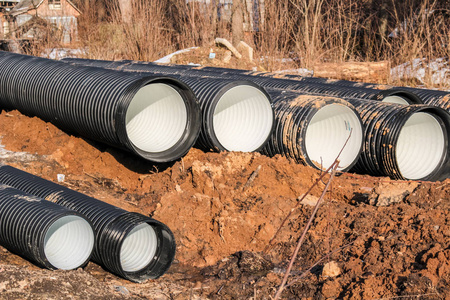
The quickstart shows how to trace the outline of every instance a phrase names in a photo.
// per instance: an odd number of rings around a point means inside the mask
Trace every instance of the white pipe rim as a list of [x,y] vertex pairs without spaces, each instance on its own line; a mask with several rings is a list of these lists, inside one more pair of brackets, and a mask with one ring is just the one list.
[[88,221],[79,216],[73,215],[69,215],[60,218],[49,227],[45,235],[44,242],[44,253],[46,258],[51,265],[58,269],[69,270],[78,268],[87,261],[91,254],[94,246],[95,239],[92,227]]
[[185,101],[179,92],[170,85],[162,83],[150,83],[142,88],[135,94],[128,107],[126,114],[126,131],[129,139],[134,146],[143,151],[153,153],[164,152],[177,144],[182,138],[186,129],[188,121],[187,111]]
[[157,235],[153,227],[146,223],[141,223],[135,227],[128,233],[123,242],[120,251],[120,261],[123,271],[128,272],[136,272],[141,270],[147,266],[154,259],[158,245],[158,240]]
[[252,152],[260,148],[268,139],[272,131],[274,119],[273,110],[268,97],[259,89],[250,85],[243,84],[234,87],[225,92],[218,101],[214,110],[212,123],[214,134],[221,145],[228,151]]
[[406,121],[401,130],[396,144],[395,153],[398,167],[401,174],[405,179],[414,180],[425,178],[438,168],[445,154],[446,148],[445,132],[437,118],[433,115],[425,112],[416,112]]
[[363,128],[360,119],[353,109],[343,104],[337,103],[332,103],[320,108],[314,115],[307,126],[304,142],[307,156],[317,168],[324,170],[331,166],[339,154],[339,166],[336,170],[343,170],[354,164],[358,158],[361,150],[363,135]]
[[403,97],[396,95],[391,95],[386,97],[381,101],[387,103],[392,103],[404,105],[410,105],[410,103]]

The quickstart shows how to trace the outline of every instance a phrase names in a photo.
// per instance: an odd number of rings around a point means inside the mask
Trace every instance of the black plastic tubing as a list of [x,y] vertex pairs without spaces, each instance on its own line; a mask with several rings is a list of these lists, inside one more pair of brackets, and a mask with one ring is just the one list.
[[445,179],[450,175],[449,150],[450,114],[442,108],[425,105],[403,105],[354,99],[350,101],[359,113],[365,127],[365,138],[363,150],[360,159],[352,170],[356,172],[379,176],[388,176],[394,179],[421,180],[428,180],[432,181]]
[[102,142],[131,151],[141,157],[156,162],[165,162],[175,160],[187,153],[197,139],[201,123],[200,109],[194,94],[187,85],[173,78],[142,75],[90,67],[76,66],[53,60],[0,51],[0,103],[3,108],[17,109],[23,113],[36,116],[53,123],[63,129]]
[[64,59],[63,61],[79,65],[86,65],[130,72],[136,72],[158,76],[169,76],[185,82],[193,91],[199,101],[203,117],[202,128],[197,145],[205,150],[250,152],[260,150],[267,142],[273,129],[274,115],[269,95],[261,87],[249,80],[233,79],[227,79],[210,76],[208,72],[201,76],[196,76],[188,69],[168,68],[163,66],[154,68],[152,64],[135,64],[124,61],[116,62],[110,61],[79,59]]
[[267,89],[272,98],[276,117],[275,130],[269,142],[262,152],[269,156],[281,154],[298,162],[304,163],[319,169],[327,169],[339,157],[340,162],[337,170],[348,171],[358,160],[362,147],[364,131],[360,117],[352,105],[340,98],[310,95],[305,93],[272,89]]
[[174,258],[176,247],[173,234],[167,226],[160,222],[144,215],[127,211],[101,201],[39,177],[7,165],[0,165],[0,183],[8,185],[20,190],[55,203],[47,204],[56,206],[58,204],[67,208],[85,215],[92,223],[95,231],[96,240],[92,260],[115,274],[134,282],[141,282],[149,278],[155,279],[163,275],[169,268]]
[[81,214],[61,206],[42,199],[6,185],[0,183],[0,244],[16,254],[20,255],[42,267],[50,269],[59,269],[70,270],[86,265],[90,258],[93,250],[95,240],[94,231],[90,222]]
[[352,98],[381,101],[393,103],[406,104],[423,104],[422,100],[412,91],[401,88],[386,87],[366,85],[361,85],[355,82],[347,81],[334,81],[321,78],[284,75],[279,75],[266,72],[257,72],[235,69],[197,66],[165,64],[158,64],[149,62],[133,61],[126,60],[120,61],[100,61],[85,59],[67,58],[62,60],[71,64],[95,66],[124,70],[136,70],[158,72],[162,74],[174,74],[199,77],[203,76],[239,80],[247,80],[252,81],[265,88],[274,88],[288,90],[295,90],[316,95],[340,97],[345,99]]

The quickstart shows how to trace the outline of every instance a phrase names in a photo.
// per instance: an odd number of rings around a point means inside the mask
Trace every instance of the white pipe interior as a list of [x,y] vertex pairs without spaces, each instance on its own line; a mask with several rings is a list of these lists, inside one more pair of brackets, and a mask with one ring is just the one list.
[[79,267],[88,260],[94,246],[94,233],[90,224],[83,218],[79,216],[70,215],[62,217],[53,223],[49,228],[46,233],[44,241],[44,252],[47,259],[55,268],[66,270],[75,269]]
[[430,113],[419,112],[412,115],[406,122],[402,128],[399,135],[395,150],[397,162],[401,174],[404,178],[412,180],[424,178],[431,173],[438,167],[441,160],[446,151],[444,131],[436,118]]
[[[351,165],[359,157],[363,136],[363,129],[360,120],[354,111],[350,107],[338,103],[325,105],[317,111],[311,120],[306,131],[305,142],[306,154],[309,158],[319,168],[324,170],[331,166],[342,150],[342,152],[339,157],[340,162],[338,170],[344,169]],[[347,138],[349,139],[346,145]]]
[[393,95],[389,96],[388,96],[383,99],[382,102],[391,103],[406,105],[410,105],[410,104],[404,97]]
[[267,139],[271,133],[273,122],[273,112],[270,101],[266,95],[258,89],[252,86],[246,85],[239,85],[225,92],[219,100],[215,108],[213,116],[213,129],[216,136],[221,145],[228,151],[232,151],[251,152],[257,150]]
[[152,226],[146,223],[142,223],[132,229],[125,239],[120,250],[120,260],[122,268],[125,272],[136,272],[146,267],[154,257],[158,246],[158,242],[156,233]]
[[167,150],[174,146],[182,137],[187,125],[187,111],[185,103],[182,97],[178,91],[169,85],[161,83],[150,83],[139,90],[135,95],[129,105],[126,115],[126,130],[130,141],[138,148],[147,152],[162,152]]

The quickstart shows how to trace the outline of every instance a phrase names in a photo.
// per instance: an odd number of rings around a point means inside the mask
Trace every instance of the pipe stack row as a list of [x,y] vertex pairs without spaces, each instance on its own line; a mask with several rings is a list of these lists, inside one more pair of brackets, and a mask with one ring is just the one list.
[[[264,82],[248,76],[227,76],[219,72],[206,71],[186,66],[172,65],[168,66],[142,62],[120,61],[116,62],[84,59],[63,59],[69,64],[104,68],[149,75],[168,76],[181,80],[191,86],[196,94],[200,92],[196,84],[207,82],[216,88],[224,84],[243,82],[263,87],[270,96],[275,116],[273,124],[273,132],[259,150],[263,153],[272,156],[278,154],[285,155],[297,161],[322,169],[328,168],[334,161],[340,152],[341,161],[339,167],[339,171],[347,171],[357,162],[362,146],[363,129],[361,121],[355,109],[350,103],[335,95],[324,97],[309,94],[303,91],[286,91],[270,86],[263,86]],[[264,117],[261,111],[261,119],[256,119],[250,115],[243,109],[236,108],[228,114],[226,118],[244,133],[249,130],[247,124],[232,121],[237,114],[247,115],[247,123],[255,123],[255,127],[269,129],[268,114]],[[241,138],[219,123],[219,115],[213,114],[218,121],[212,124],[224,128],[224,134],[230,139],[233,134],[237,140],[252,142],[249,136],[258,137],[254,134],[241,134]],[[229,96],[238,99],[248,92],[241,87],[235,94]],[[237,150],[231,143],[227,148]],[[201,133],[208,132],[208,129],[204,128]],[[344,144],[349,146],[342,150]],[[210,123],[203,121],[204,125]]]
[[[293,76],[283,76],[220,68],[207,68],[126,61],[119,62],[73,59],[57,61],[2,52],[0,56],[0,65],[9,71],[0,74],[0,101],[5,107],[18,109],[25,113],[38,116],[59,126],[63,129],[125,149],[151,161],[162,162],[178,159],[195,144],[202,149],[217,151],[260,151],[270,156],[281,154],[321,169],[325,169],[340,155],[340,171],[355,170],[359,172],[401,179],[437,180],[445,178],[448,164],[448,121],[446,109],[413,89],[397,88],[379,88],[367,85],[331,84],[319,79],[315,81]],[[427,156],[438,156],[431,167],[415,172],[407,171],[408,165],[418,160],[428,162]],[[425,149],[420,139],[431,129],[432,150]],[[427,107],[413,109],[425,100]],[[403,105],[414,105],[407,109],[399,107]],[[427,129],[409,130],[410,127]],[[419,117],[410,118],[420,112]],[[373,150],[373,144],[379,145]]]
[[161,74],[143,74],[111,70],[86,66],[76,66],[58,61],[36,57],[5,52],[0,52],[0,103],[4,108],[17,109],[26,114],[36,116],[53,123],[64,130],[129,151],[145,159],[158,163],[177,160],[188,152],[195,143],[204,149],[218,151],[257,151],[264,146],[272,132],[274,116],[269,97],[263,89],[250,81],[224,80],[211,81],[207,80],[184,81],[174,76],[169,77]]
[[[330,165],[339,154],[341,161],[340,170],[390,177],[396,179],[427,180],[441,180],[449,177],[449,151],[448,142],[450,105],[448,93],[435,91],[377,85],[286,75],[221,68],[155,64],[150,62],[124,61],[112,62],[69,58],[64,60],[68,63],[118,69],[131,72],[164,74],[168,76],[249,80],[265,88],[272,98],[276,117],[274,134],[262,152],[270,156],[280,154],[322,169]],[[348,114],[348,109],[352,109],[363,124],[359,127],[356,120]],[[358,139],[362,140],[361,155],[358,150]],[[309,114],[301,111],[309,110]],[[342,137],[347,136],[348,142]]]

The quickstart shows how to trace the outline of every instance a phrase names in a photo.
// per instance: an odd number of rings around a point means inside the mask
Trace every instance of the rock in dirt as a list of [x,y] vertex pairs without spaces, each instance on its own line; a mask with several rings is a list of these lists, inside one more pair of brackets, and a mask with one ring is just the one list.
[[329,261],[331,262],[326,263],[323,268],[322,275],[324,277],[336,277],[340,275],[342,271],[337,262],[333,261]]
[[369,196],[368,200],[371,205],[380,206],[387,206],[404,201],[405,198],[409,195],[419,186],[418,182],[411,182],[400,183],[402,182],[388,183],[381,183],[373,190]]
[[[318,197],[311,195],[306,195],[303,200],[302,199],[300,203],[303,205],[315,207],[313,206],[317,206],[316,205],[319,200],[319,197]],[[299,199],[300,199],[304,196],[300,196]]]

